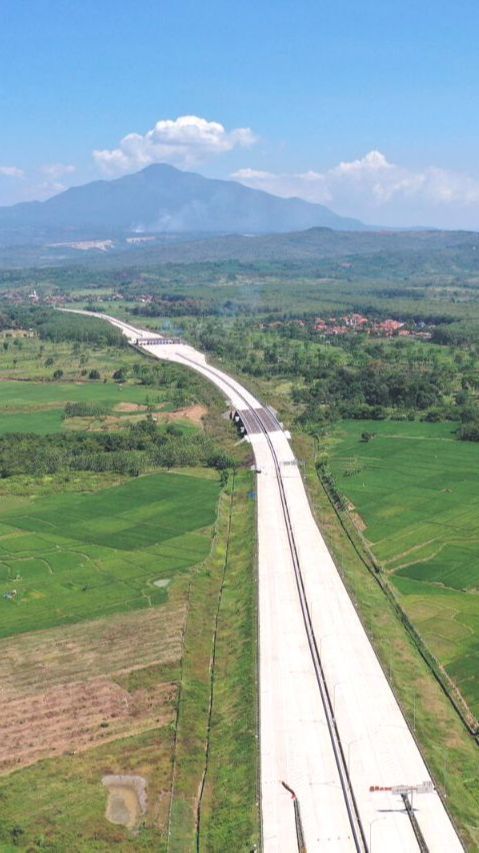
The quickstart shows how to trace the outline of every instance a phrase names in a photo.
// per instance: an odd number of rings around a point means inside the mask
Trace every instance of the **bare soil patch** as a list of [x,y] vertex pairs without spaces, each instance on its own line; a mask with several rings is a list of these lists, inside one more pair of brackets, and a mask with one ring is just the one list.
[[178,685],[158,677],[127,689],[128,676],[152,666],[176,664],[182,657],[182,637],[186,612],[183,603],[175,603],[159,608],[13,637],[0,641],[0,775],[47,757],[85,750],[106,742],[129,736],[171,723],[175,717]]
[[135,829],[141,817],[146,811],[147,805],[146,784],[145,779],[140,776],[111,774],[103,777],[102,782],[108,791],[108,798],[105,816],[111,823],[123,825],[130,829]]
[[[120,614],[110,617],[7,638],[0,640],[0,678],[2,705],[5,706],[7,700],[44,691],[56,685],[102,676],[117,675],[156,664],[174,663],[180,659],[182,654],[182,635],[186,612],[184,603],[175,602],[161,607],[128,614]],[[0,721],[5,709],[0,706]]]
[[[126,424],[136,423],[143,420],[148,407],[140,404],[124,402],[114,406],[114,414],[104,416],[80,417],[69,418],[66,424],[68,429],[97,432],[102,431],[113,431],[124,428]],[[160,405],[151,413],[158,423],[171,423],[177,421],[189,421],[196,426],[203,426],[203,420],[209,410],[204,406],[197,404],[170,412],[163,412]]]
[[34,696],[25,696],[7,703],[7,714],[3,708],[0,720],[0,774],[7,773],[22,766],[26,766],[48,756],[78,752],[121,737],[134,735],[151,728],[162,726],[174,721],[177,686],[173,684],[160,684],[150,688],[129,692],[106,678],[95,678],[87,681],[62,685]]
[[114,411],[122,412],[126,413],[147,411],[147,405],[138,404],[131,402],[121,402],[114,406]]
[[203,419],[206,415],[208,411],[206,407],[199,404],[196,404],[189,407],[182,408],[175,411],[162,413],[156,416],[162,421],[188,420],[197,425],[202,425]]

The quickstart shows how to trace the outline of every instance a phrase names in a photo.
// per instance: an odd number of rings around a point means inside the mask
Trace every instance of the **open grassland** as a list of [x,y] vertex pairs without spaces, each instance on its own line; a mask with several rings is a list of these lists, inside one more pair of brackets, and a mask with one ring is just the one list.
[[[159,853],[165,853],[171,778],[171,761],[174,748],[174,726],[165,725],[155,727],[144,733],[105,744],[82,753],[47,759],[0,780],[0,794],[2,805],[0,820],[0,850],[4,853],[13,853],[17,851],[46,850],[56,853],[118,850],[125,851],[155,850]],[[105,817],[107,794],[101,780],[105,774],[126,772],[140,776],[147,781],[147,808],[138,828],[134,833],[122,826],[110,823]]]
[[4,381],[1,385],[1,404],[6,413],[38,407],[47,407],[51,409],[58,407],[63,407],[66,402],[86,402],[111,408],[127,403],[133,403],[147,405],[153,392],[154,402],[162,396],[167,400],[167,394],[156,389],[152,392],[144,386],[133,384],[118,384],[82,381],[73,382],[32,382],[24,380],[20,381]]
[[454,818],[467,850],[479,850],[479,769],[477,745],[466,730],[450,702],[434,678],[409,634],[405,630],[393,607],[347,537],[329,498],[318,477],[314,466],[315,448],[313,438],[300,434],[294,441],[297,456],[305,461],[304,471],[311,502],[319,521],[324,536],[395,693],[421,748],[439,790],[445,798],[445,804]]
[[3,498],[0,507],[0,637],[56,625],[159,604],[167,600],[167,587],[155,585],[162,580],[170,580],[204,558],[209,553],[211,537],[210,529],[214,520],[219,490],[218,479],[194,477],[182,474],[162,473],[130,480],[120,485],[93,493],[62,493],[48,497],[11,496]]
[[[85,429],[96,428],[114,429],[137,421],[140,414],[148,409],[166,420],[172,420],[165,415],[174,409],[168,390],[149,389],[138,384],[126,384],[80,381],[74,382],[6,381],[0,382],[0,433],[17,432],[48,434],[60,431],[67,428]],[[64,418],[65,403],[84,403],[105,410],[106,417]],[[189,420],[185,412],[179,414],[179,419]]]
[[120,350],[116,347],[90,343],[42,340],[35,335],[21,336],[4,331],[0,333],[0,374],[5,379],[26,379],[41,380],[50,379],[55,369],[62,369],[67,380],[78,378],[83,370],[100,368],[104,377],[110,377],[120,365],[131,366],[138,361],[138,354],[125,347]]
[[[479,492],[477,485],[479,447],[472,443],[457,441],[454,434],[455,425],[450,423],[366,422],[343,422],[336,430],[330,452],[330,465],[339,491],[346,496],[365,527],[363,534],[395,587],[404,608],[432,651],[455,682],[475,715],[479,715]],[[360,439],[363,432],[375,433],[375,437],[367,442]]]
[[257,781],[256,610],[255,546],[254,534],[255,509],[252,474],[242,471],[231,478],[221,498],[215,538],[211,555],[199,570],[189,595],[189,615],[184,638],[185,646],[178,720],[169,844],[170,853],[189,851],[252,851],[259,847],[259,825]]
[[215,652],[215,666],[211,713],[210,746],[206,768],[204,793],[200,815],[200,830],[201,850],[250,850],[259,848],[258,826],[259,822],[258,802],[257,711],[256,681],[257,675],[256,638],[256,610],[255,543],[253,533],[255,522],[255,502],[254,481],[252,475],[238,474],[236,480],[231,509],[231,520],[228,551],[224,554],[224,580],[218,616]]
[[[36,336],[23,336],[0,332],[0,433],[26,432],[44,435],[71,429],[112,431],[136,422],[148,411],[153,412],[159,423],[173,421],[185,432],[201,425],[209,404],[218,403],[218,399],[208,385],[179,367],[173,375],[168,367],[156,364],[157,372],[154,377],[154,385],[140,373],[151,363],[130,348],[63,342],[42,341]],[[98,410],[98,414],[65,417],[66,403],[79,404]],[[120,370],[126,381],[114,381]],[[89,373],[96,370],[99,378],[91,380]],[[61,371],[61,376],[53,378],[55,371]]]

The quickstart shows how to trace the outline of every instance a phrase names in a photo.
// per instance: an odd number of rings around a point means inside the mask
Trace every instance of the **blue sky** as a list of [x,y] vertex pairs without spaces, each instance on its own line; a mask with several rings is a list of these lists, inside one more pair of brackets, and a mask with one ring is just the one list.
[[[159,157],[183,168],[192,168],[209,176],[230,177],[284,195],[298,195],[378,224],[422,224],[479,228],[479,164],[477,156],[479,123],[479,63],[477,49],[479,7],[476,2],[409,2],[333,0],[244,0],[237,4],[215,0],[145,0],[133,3],[126,0],[3,0],[0,9],[0,205],[28,198],[43,198],[67,185],[130,172]],[[181,116],[194,116],[206,122],[179,122]],[[148,136],[158,122],[170,122]],[[137,134],[133,141],[121,142],[128,134]]]

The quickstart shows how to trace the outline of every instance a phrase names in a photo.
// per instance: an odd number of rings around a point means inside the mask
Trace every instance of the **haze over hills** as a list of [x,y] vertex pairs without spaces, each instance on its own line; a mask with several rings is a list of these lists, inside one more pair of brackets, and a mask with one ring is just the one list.
[[427,230],[394,231],[369,228],[359,221],[338,216],[326,207],[295,199],[285,199],[229,181],[210,179],[162,163],[114,180],[102,180],[69,189],[43,202],[31,202],[0,208],[0,267],[61,265],[76,262],[100,265],[173,263],[236,260],[249,263],[259,261],[313,261],[326,258],[343,258],[346,263],[351,256],[375,256],[375,264],[393,263],[394,256],[408,257],[413,264],[414,257],[422,265],[427,254],[441,255],[453,269],[456,251],[466,252],[474,268],[479,254],[478,235],[472,232],[454,232]]
[[264,233],[293,231],[319,226],[343,230],[361,230],[366,227],[358,220],[341,217],[323,205],[310,203],[297,198],[285,199],[229,181],[206,178],[198,174],[182,171],[165,164],[155,164],[135,173],[113,180],[101,180],[71,188],[43,202],[28,202],[0,208],[0,240],[5,245],[51,234],[86,233],[98,235],[100,231],[107,234],[122,232],[159,233],[205,232],[210,233]]
[[152,267],[164,264],[211,263],[229,261],[236,261],[243,264],[272,263],[314,264],[331,261],[337,270],[348,276],[353,268],[356,275],[362,270],[377,275],[413,275],[419,272],[435,275],[439,272],[452,275],[458,274],[466,269],[479,275],[479,233],[463,231],[338,231],[328,228],[316,227],[307,230],[273,234],[242,235],[226,234],[158,234],[136,237],[121,235],[95,240],[73,240],[58,243],[0,247],[0,268],[64,266],[78,264],[96,268],[121,267]]
[[309,229],[279,234],[247,235],[220,235],[199,239],[188,239],[167,243],[152,242],[137,249],[137,255],[160,262],[206,262],[223,261],[231,259],[243,262],[305,260],[318,260],[326,258],[347,258],[351,256],[407,255],[450,253],[462,252],[476,260],[479,251],[479,234],[475,232],[427,230],[395,231],[340,231],[322,227],[314,227]]

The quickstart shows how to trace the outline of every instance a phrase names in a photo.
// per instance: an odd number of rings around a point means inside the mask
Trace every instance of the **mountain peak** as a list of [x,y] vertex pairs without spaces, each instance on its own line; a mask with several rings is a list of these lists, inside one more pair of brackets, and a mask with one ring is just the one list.
[[111,180],[102,180],[69,189],[43,202],[25,203],[8,208],[0,208],[0,228],[22,227],[32,229],[73,231],[77,229],[128,231],[140,229],[145,232],[267,233],[300,230],[318,226],[342,230],[363,230],[363,224],[356,220],[343,218],[322,205],[314,204],[295,198],[281,198],[262,191],[249,188],[232,180],[211,179],[195,173],[183,171],[164,162],[145,166],[141,171]]

